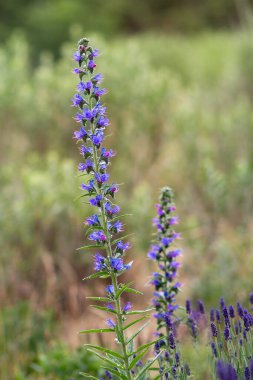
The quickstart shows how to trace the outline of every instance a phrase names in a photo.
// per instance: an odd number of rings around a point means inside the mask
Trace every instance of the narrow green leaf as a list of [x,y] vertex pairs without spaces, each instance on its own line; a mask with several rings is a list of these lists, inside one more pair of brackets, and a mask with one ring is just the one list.
[[106,357],[103,356],[98,353],[95,350],[89,349],[86,350],[91,352],[101,359],[109,364],[113,367],[122,368],[122,365],[117,363],[118,362],[115,362]]
[[82,174],[78,174],[77,173],[76,178],[84,176],[87,176],[91,174],[85,173],[80,173]]
[[160,374],[156,376],[153,380],[157,380],[161,378],[161,374]]
[[122,360],[124,360],[124,357],[118,353],[109,349],[103,347],[90,344],[86,344],[83,346],[88,347],[99,350],[99,351],[109,354],[118,358]]
[[156,310],[153,308],[149,308],[151,309],[141,310],[136,310],[127,312],[126,315],[133,315],[144,314],[148,313],[153,310]]
[[142,330],[150,323],[149,321],[147,322],[142,326],[130,337],[126,343],[127,344],[129,344]]
[[106,272],[104,271],[98,271],[100,272],[96,272],[92,274],[91,275],[86,277],[82,279],[83,281],[86,280],[94,279],[99,277],[106,278],[111,276]]
[[116,314],[116,311],[112,309],[105,307],[94,305],[92,305],[90,306],[99,310],[106,311],[111,313]]
[[82,246],[76,249],[77,251],[81,250],[90,249],[96,248],[101,249],[106,249],[106,247],[98,245],[85,245],[87,246]]
[[132,214],[121,214],[123,215],[119,215],[111,219],[112,222],[116,220],[120,219],[127,216],[132,216]]
[[121,284],[121,285],[115,296],[115,299],[118,299],[121,294],[126,290],[124,289],[130,288],[128,287],[134,283],[132,282],[125,284]]
[[135,289],[127,287],[127,288],[123,290],[126,292],[137,294],[142,295],[143,293]]
[[135,235],[132,233],[130,234],[128,234],[119,238],[114,240],[113,242],[112,240],[112,245],[114,245],[119,241],[125,239],[130,236]]
[[79,332],[81,333],[97,333],[110,332],[114,332],[114,329],[108,328],[104,328],[100,329],[95,329],[83,330]]
[[109,298],[105,297],[95,297],[89,296],[85,298],[88,299],[98,301],[106,302],[110,302],[113,301]]
[[130,323],[123,328],[123,330],[125,330],[132,326],[133,325],[141,321],[146,318],[146,316],[142,316],[144,317],[139,318],[136,320]]
[[137,362],[144,356],[149,349],[150,348],[147,348],[143,351],[132,360],[130,364],[129,369],[132,369]]
[[139,380],[143,374],[145,374],[149,368],[157,359],[161,354],[161,351],[158,355],[145,365],[142,369],[137,375],[135,378],[135,380]]
[[143,350],[153,345],[160,340],[162,339],[160,338],[158,339],[157,339],[154,341],[148,343],[141,346],[136,350],[127,356],[129,356],[134,355]]
[[80,375],[87,378],[95,380],[100,380],[98,378],[91,375],[83,372],[79,372]]
[[89,196],[91,195],[88,193],[87,194],[83,194],[78,196],[75,198],[74,197],[74,202],[84,197]]

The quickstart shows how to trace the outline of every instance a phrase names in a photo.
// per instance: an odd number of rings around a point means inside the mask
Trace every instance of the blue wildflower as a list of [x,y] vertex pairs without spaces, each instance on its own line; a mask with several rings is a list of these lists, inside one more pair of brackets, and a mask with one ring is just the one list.
[[101,207],[101,203],[102,197],[101,195],[97,195],[95,198],[91,198],[89,201],[89,203],[93,206]]
[[81,127],[79,131],[75,131],[73,135],[73,137],[77,140],[81,140],[87,138],[88,135],[84,128]]
[[102,115],[102,116],[99,117],[96,123],[96,126],[99,128],[107,127],[109,124],[109,119],[106,117]]
[[107,203],[106,201],[105,207],[105,211],[107,215],[108,216],[110,217],[119,212],[120,210],[119,206],[115,205],[113,205],[108,201]]
[[108,181],[109,177],[109,174],[105,173],[104,174],[96,173],[95,172],[95,177],[96,181],[100,184],[102,184]]
[[107,239],[107,238],[103,231],[100,230],[92,232],[89,236],[89,239],[95,241],[99,243],[104,243]]
[[93,133],[90,137],[93,143],[96,147],[99,147],[102,142],[104,138],[104,134],[101,130],[97,131],[94,135]]
[[96,271],[100,271],[106,268],[105,259],[103,256],[98,253],[94,256],[94,270]]
[[91,59],[95,58],[99,56],[99,50],[97,49],[93,49],[91,53],[89,55],[89,59]]
[[125,312],[129,311],[132,307],[133,307],[131,302],[127,302],[124,307],[123,310]]
[[129,250],[130,244],[127,242],[125,242],[125,243],[121,240],[116,243],[116,248],[117,252],[125,252],[128,248]]
[[112,268],[117,271],[121,271],[124,270],[125,267],[122,259],[120,258],[118,258],[114,257],[110,259],[110,263]]
[[80,112],[76,113],[75,118],[74,116],[75,121],[79,122],[80,123],[85,120],[85,117],[83,113],[78,113]]
[[93,70],[96,66],[95,62],[92,60],[89,61],[87,66],[90,71],[94,71]]
[[83,104],[84,102],[84,101],[80,94],[75,94],[73,98],[72,99],[72,105],[74,106],[78,106]]
[[92,193],[95,190],[94,183],[96,181],[92,180],[91,180],[87,183],[89,184],[81,184],[81,189],[90,192],[88,193]]
[[109,327],[111,328],[115,328],[116,326],[116,325],[109,317],[106,322]]
[[86,218],[86,224],[90,226],[99,226],[100,224],[99,218],[97,214],[95,214],[91,216]]
[[75,74],[82,74],[85,72],[80,68],[75,68],[71,71]]
[[79,163],[78,170],[81,171],[87,171],[87,173],[91,173],[89,172],[92,171],[94,166],[94,164],[91,160],[87,159],[85,163]]
[[106,94],[107,90],[105,88],[101,89],[99,87],[95,86],[93,88],[93,95],[97,98],[98,98]]
[[80,148],[80,153],[83,157],[87,158],[91,156],[93,152],[92,147],[87,147],[83,145]]
[[98,84],[103,80],[103,78],[102,74],[98,73],[99,74],[94,75],[91,80],[92,80],[93,83]]
[[121,221],[119,221],[115,222],[111,227],[111,230],[116,233],[118,233],[122,231],[123,229],[123,225]]
[[112,149],[106,150],[107,149],[103,147],[101,150],[101,157],[107,159],[112,157],[116,155],[115,154],[113,150]]
[[73,55],[75,61],[80,62],[82,59],[82,55],[78,52],[80,51],[76,51]]
[[108,285],[106,288],[106,292],[111,295],[115,294],[114,293],[114,289],[113,285]]

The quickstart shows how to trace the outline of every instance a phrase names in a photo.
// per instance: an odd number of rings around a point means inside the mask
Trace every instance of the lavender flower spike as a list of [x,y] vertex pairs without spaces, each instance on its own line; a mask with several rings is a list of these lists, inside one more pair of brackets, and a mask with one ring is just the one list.
[[[176,297],[179,291],[181,284],[176,279],[179,264],[177,260],[181,253],[180,249],[174,247],[174,243],[181,236],[175,232],[174,228],[178,221],[178,217],[174,215],[176,208],[173,202],[173,195],[172,190],[168,187],[161,189],[160,204],[156,204],[157,216],[153,221],[157,231],[155,240],[152,244],[148,253],[148,258],[156,262],[159,271],[153,273],[151,281],[155,289],[153,303],[156,310],[155,316],[157,323],[157,330],[161,338],[161,342],[165,342],[165,348],[167,353],[173,360],[168,364],[166,357],[159,359],[159,368],[162,373],[166,373],[173,378],[183,375],[186,380],[188,371],[185,371],[185,367],[182,363],[178,353],[175,358],[176,342],[174,332],[174,328],[176,318],[174,313],[178,307],[176,301]],[[189,313],[191,308],[189,302],[186,307]]]
[[[91,241],[88,246],[81,247],[80,249],[89,249],[96,248],[96,252],[93,257],[95,273],[89,277],[94,278],[100,277],[110,279],[110,285],[106,286],[105,297],[94,297],[95,301],[107,302],[102,306],[102,310],[114,315],[113,319],[107,318],[106,323],[108,327],[81,331],[85,333],[106,333],[110,332],[116,335],[115,339],[119,346],[115,355],[117,359],[113,365],[108,365],[112,371],[118,370],[126,380],[134,379],[131,364],[134,358],[130,355],[134,348],[133,341],[135,336],[131,338],[127,337],[128,325],[125,324],[132,305],[129,301],[122,307],[121,297],[124,292],[136,292],[125,284],[120,284],[118,278],[122,274],[131,268],[132,263],[124,263],[124,256],[130,245],[122,236],[119,240],[118,234],[123,230],[123,225],[118,216],[120,209],[114,202],[114,197],[118,190],[116,183],[109,184],[109,175],[107,171],[110,162],[110,158],[114,156],[114,152],[104,146],[104,141],[110,122],[106,115],[106,107],[102,105],[100,99],[107,91],[98,86],[102,79],[102,75],[94,73],[96,66],[95,59],[98,55],[98,50],[90,46],[88,39],[82,38],[78,44],[78,48],[74,55],[74,59],[79,66],[72,71],[80,78],[77,87],[77,91],[72,100],[72,105],[78,109],[75,118],[79,125],[78,130],[74,132],[73,137],[80,145],[81,161],[78,168],[82,175],[88,174],[88,181],[81,186],[84,196],[87,196],[89,206],[96,210],[84,221],[88,228],[87,238]],[[104,347],[95,346],[99,351],[105,352]],[[108,379],[113,377],[108,370],[106,374]],[[139,346],[139,352],[147,352]],[[108,360],[105,353],[104,360]]]

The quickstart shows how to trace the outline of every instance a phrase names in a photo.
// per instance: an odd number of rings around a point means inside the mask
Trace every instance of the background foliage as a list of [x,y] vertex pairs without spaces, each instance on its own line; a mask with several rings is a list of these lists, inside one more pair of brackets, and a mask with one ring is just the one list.
[[[219,296],[224,295],[228,302],[237,299],[245,300],[250,292],[253,269],[252,249],[253,121],[252,99],[253,51],[252,29],[209,31],[214,27],[229,27],[240,19],[233,2],[183,2],[141,1],[134,8],[131,1],[85,2],[74,1],[36,2],[24,1],[1,3],[1,32],[2,44],[0,48],[0,114],[1,126],[0,157],[1,161],[0,178],[1,191],[0,202],[0,302],[3,307],[0,316],[0,350],[1,358],[0,377],[4,379],[61,379],[78,378],[77,369],[95,371],[98,363],[88,360],[83,350],[72,351],[81,343],[76,333],[85,326],[100,323],[100,319],[89,312],[84,298],[92,290],[80,281],[82,277],[91,270],[89,257],[77,254],[75,250],[84,240],[82,223],[87,213],[86,206],[75,200],[79,193],[79,179],[75,176],[78,158],[72,137],[74,125],[70,100],[77,82],[71,73],[73,44],[63,40],[74,41],[90,31],[93,42],[103,53],[99,61],[99,67],[105,78],[105,85],[109,90],[106,100],[112,122],[110,144],[118,153],[113,162],[112,177],[123,184],[119,200],[124,212],[134,214],[126,220],[129,232],[134,232],[132,255],[138,265],[143,265],[143,278],[132,278],[147,296],[143,302],[149,302],[150,292],[145,275],[150,269],[143,258],[149,245],[152,218],[159,188],[167,184],[174,189],[179,212],[184,251],[181,279],[184,285],[181,303],[188,296],[194,299],[201,298],[209,305],[216,305]],[[198,355],[193,353],[189,344],[186,353],[193,368],[199,371]],[[199,32],[191,35],[164,34],[170,30]],[[198,378],[208,379],[205,365]],[[146,32],[131,35],[125,33],[134,31]],[[92,291],[101,291],[95,282]],[[206,354],[202,351],[203,362]]]

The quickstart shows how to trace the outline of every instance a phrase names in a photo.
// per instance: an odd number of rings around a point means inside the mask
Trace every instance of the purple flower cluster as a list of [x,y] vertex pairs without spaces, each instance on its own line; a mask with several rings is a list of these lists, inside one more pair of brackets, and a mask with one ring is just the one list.
[[173,202],[173,194],[170,188],[166,187],[161,190],[160,203],[156,205],[157,215],[153,222],[157,230],[156,238],[150,248],[148,254],[148,258],[156,262],[158,267],[158,271],[153,273],[151,283],[155,288],[153,301],[153,305],[156,311],[154,315],[157,321],[157,327],[158,335],[161,339],[155,344],[155,353],[159,353],[161,348],[165,348],[165,352],[160,355],[159,360],[159,371],[162,377],[164,373],[165,379],[174,378],[181,378],[186,379],[190,374],[189,367],[182,364],[179,352],[178,352],[175,338],[176,330],[176,320],[174,312],[178,307],[176,303],[176,296],[180,288],[181,284],[176,281],[177,271],[180,265],[177,260],[181,253],[181,250],[173,246],[174,242],[181,236],[174,230],[174,226],[178,223],[178,217],[174,215],[176,208]]
[[74,118],[80,126],[74,133],[73,137],[80,145],[80,152],[82,159],[78,166],[78,170],[82,173],[87,174],[87,181],[80,186],[84,193],[90,197],[89,204],[96,209],[95,213],[86,219],[86,223],[91,231],[87,238],[93,242],[94,246],[107,248],[108,256],[103,256],[98,252],[94,257],[94,267],[95,271],[120,274],[130,268],[131,264],[124,264],[123,259],[124,253],[129,247],[129,243],[120,241],[112,246],[113,237],[123,230],[123,223],[116,217],[121,208],[113,203],[115,195],[118,191],[118,186],[114,183],[108,184],[109,176],[107,169],[111,159],[115,154],[112,150],[102,146],[105,138],[105,130],[109,127],[110,123],[106,115],[106,108],[101,102],[101,97],[106,93],[106,89],[98,87],[102,80],[102,75],[93,73],[96,67],[94,59],[99,55],[99,51],[89,46],[89,41],[85,38],[79,41],[78,49],[74,54],[74,59],[78,65],[72,72],[79,76],[79,82],[77,86],[77,91],[72,100],[72,105],[78,109]]
[[[217,377],[221,380],[246,379],[253,379],[253,353],[252,349],[253,345],[253,317],[252,312],[245,308],[238,302],[236,308],[232,305],[226,305],[224,298],[221,298],[219,308],[215,309],[211,307],[209,317],[209,331],[211,351],[215,365]],[[193,310],[191,303],[188,299],[186,303],[187,322],[192,335],[196,340],[199,331],[204,330],[208,318],[204,313],[204,306],[202,302],[198,300],[198,310]],[[252,305],[252,295],[250,295],[250,302]]]
[[155,242],[151,246],[148,256],[149,259],[156,261],[159,271],[154,273],[151,282],[155,288],[153,303],[156,310],[155,318],[157,318],[158,330],[166,325],[166,321],[168,317],[172,317],[174,311],[179,307],[176,303],[176,296],[180,288],[181,284],[174,279],[176,279],[177,271],[180,265],[177,259],[181,255],[181,250],[173,247],[173,243],[181,236],[175,232],[174,227],[178,222],[178,218],[173,214],[176,208],[173,202],[173,194],[171,188],[166,187],[161,190],[160,203],[156,205],[157,215],[153,222],[157,229],[157,234]]
[[[224,363],[228,363],[227,370],[228,372],[229,365],[234,367],[236,376],[238,375],[238,379],[240,378],[251,379],[246,375],[250,372],[247,362],[249,361],[253,364],[253,357],[252,346],[253,342],[252,338],[253,330],[253,317],[252,313],[238,302],[236,309],[233,305],[227,306],[222,298],[220,304],[220,309],[217,309],[214,318],[214,311],[210,312],[210,318],[211,322],[210,324],[211,346],[214,359],[220,359]],[[225,379],[230,378],[220,375],[219,379]],[[223,373],[221,368],[223,368],[220,364],[220,373]],[[231,379],[237,379],[237,377],[231,377]],[[218,365],[217,363],[217,374],[218,372]],[[253,366],[252,368],[252,377],[253,375]]]

